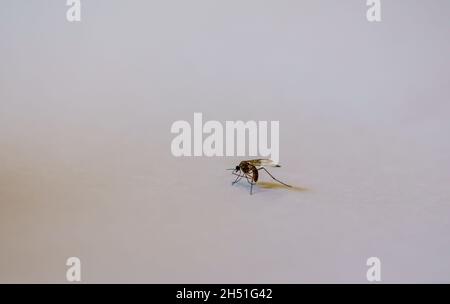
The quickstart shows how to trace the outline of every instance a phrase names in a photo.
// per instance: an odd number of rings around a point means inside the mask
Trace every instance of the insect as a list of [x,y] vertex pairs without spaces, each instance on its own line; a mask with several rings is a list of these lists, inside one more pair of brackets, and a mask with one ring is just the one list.
[[282,182],[273,176],[264,166],[277,167],[282,167],[269,159],[255,159],[253,160],[248,160],[240,162],[240,164],[234,168],[228,169],[229,170],[233,170],[232,174],[237,176],[235,180],[232,182],[232,186],[241,180],[244,176],[251,186],[250,191],[251,196],[253,187],[257,182],[259,177],[259,171],[263,170],[273,179],[284,186],[293,187]]

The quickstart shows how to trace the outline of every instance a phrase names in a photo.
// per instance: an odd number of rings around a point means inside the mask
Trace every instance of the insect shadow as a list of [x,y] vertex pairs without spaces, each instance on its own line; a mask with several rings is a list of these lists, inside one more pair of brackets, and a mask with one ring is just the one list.
[[278,183],[272,182],[258,182],[258,186],[261,188],[266,189],[287,189],[291,191],[300,192],[304,192],[309,190],[309,189],[304,187],[292,186],[287,188],[284,186]]

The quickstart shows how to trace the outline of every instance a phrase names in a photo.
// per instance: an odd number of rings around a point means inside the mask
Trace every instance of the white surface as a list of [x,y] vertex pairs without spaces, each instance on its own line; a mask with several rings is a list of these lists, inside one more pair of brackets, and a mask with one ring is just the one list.
[[[365,20],[365,1],[174,1],[83,1],[82,22],[74,25],[65,21],[66,6],[55,1],[7,1],[2,1],[0,19],[0,282],[65,282],[66,259],[71,256],[81,257],[83,282],[208,282],[215,283],[366,282],[366,258],[373,256],[381,258],[383,282],[450,282],[450,170],[449,116],[450,78],[449,1],[383,1],[383,22],[373,25]],[[251,197],[245,184],[231,187],[232,176],[225,169],[239,162],[238,158],[174,158],[170,153],[170,124],[179,119],[192,120],[194,111],[203,112],[205,120],[280,120],[281,167],[270,171],[281,179],[307,190],[259,189]]]

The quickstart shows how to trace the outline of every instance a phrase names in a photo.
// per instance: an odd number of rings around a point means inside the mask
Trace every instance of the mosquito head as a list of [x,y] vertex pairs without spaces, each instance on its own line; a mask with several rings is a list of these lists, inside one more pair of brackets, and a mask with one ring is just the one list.
[[235,170],[236,172],[240,171],[240,166],[236,166]]

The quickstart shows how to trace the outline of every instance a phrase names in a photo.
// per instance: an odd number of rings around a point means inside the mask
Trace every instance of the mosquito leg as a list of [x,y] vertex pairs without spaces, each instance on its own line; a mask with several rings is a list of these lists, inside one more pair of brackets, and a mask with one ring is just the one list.
[[238,174],[234,172],[232,174],[237,176],[237,179],[236,177],[235,181],[232,182],[232,186],[233,185],[240,181],[244,175]]
[[237,175],[236,179],[232,182],[232,185],[236,184],[242,177],[243,176],[234,173],[233,174]]
[[258,170],[264,169],[262,170],[266,171],[269,176],[276,181],[288,187],[292,187],[293,186],[284,183],[279,180],[272,175],[268,170],[263,167],[259,168]]
[[250,195],[252,195],[253,191],[252,193],[253,185],[255,185],[255,184],[247,175],[245,176],[248,182],[251,186],[250,191]]

